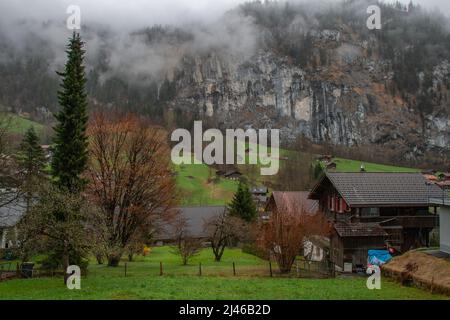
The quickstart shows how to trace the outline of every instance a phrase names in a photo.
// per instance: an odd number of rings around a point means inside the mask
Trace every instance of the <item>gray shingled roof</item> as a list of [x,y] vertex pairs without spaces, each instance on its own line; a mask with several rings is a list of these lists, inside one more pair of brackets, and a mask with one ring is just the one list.
[[349,173],[335,173],[327,172],[326,176],[330,180],[341,195],[349,205],[354,207],[375,205],[379,206],[388,205],[401,205],[429,206],[429,198],[435,198],[442,197],[443,191],[437,186],[433,184],[428,184],[425,178],[419,173],[369,173],[365,172]]
[[[192,237],[198,238],[202,238],[206,236],[204,229],[204,222],[223,213],[227,206],[193,206],[191,207],[184,207],[176,208],[180,213],[182,217],[186,219],[187,225],[187,234]],[[175,238],[174,230],[172,226],[168,226],[166,225],[155,235],[155,239],[160,240],[170,240]]]
[[12,203],[11,203],[2,207],[0,207],[0,227],[12,227],[16,225],[25,213],[25,204],[21,202],[17,201]]
[[387,234],[381,226],[377,223],[334,223],[334,227],[338,234],[342,237],[353,237],[386,236]]

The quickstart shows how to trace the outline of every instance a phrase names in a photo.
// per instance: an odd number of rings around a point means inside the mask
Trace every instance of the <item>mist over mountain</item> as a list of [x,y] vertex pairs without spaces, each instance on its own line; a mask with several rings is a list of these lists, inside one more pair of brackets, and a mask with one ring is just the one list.
[[[370,0],[262,2],[219,1],[217,6],[201,1],[194,8],[183,1],[171,0],[149,8],[144,2],[134,1],[138,14],[119,19],[118,9],[106,5],[101,15],[86,2],[82,6],[82,35],[86,45],[87,87],[91,104],[123,109],[150,116],[168,127],[191,127],[193,119],[206,119],[209,124],[222,128],[232,127],[279,128],[282,133],[282,142],[289,143],[303,136],[316,143],[353,147],[364,146],[381,146],[406,160],[419,159],[430,152],[444,159],[450,153],[450,60],[449,18],[442,13],[413,4],[378,3],[382,10],[382,30],[369,30],[366,25],[368,6],[378,2]],[[65,28],[65,9],[70,2],[39,1],[41,6],[1,2],[0,43],[0,103],[15,112],[25,111],[40,120],[59,108],[55,97],[59,82],[54,71],[61,70],[64,62],[64,47],[71,32]],[[448,12],[445,3],[436,3],[443,13]]]

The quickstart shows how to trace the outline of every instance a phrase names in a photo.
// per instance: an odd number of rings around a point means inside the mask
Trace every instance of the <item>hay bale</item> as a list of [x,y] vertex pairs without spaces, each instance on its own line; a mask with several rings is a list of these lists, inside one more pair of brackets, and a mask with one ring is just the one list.
[[394,258],[388,263],[382,267],[384,275],[388,276],[406,285],[413,285],[417,287],[426,288],[432,291],[450,295],[450,262],[430,255],[423,252],[411,251]]

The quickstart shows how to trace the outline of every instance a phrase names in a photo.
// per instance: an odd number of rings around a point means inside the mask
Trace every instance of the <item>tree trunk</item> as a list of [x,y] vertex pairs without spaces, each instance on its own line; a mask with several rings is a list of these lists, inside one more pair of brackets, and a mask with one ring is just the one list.
[[99,265],[103,264],[103,255],[101,254],[96,254],[96,258],[97,262]]
[[69,255],[68,244],[66,240],[64,241],[64,245],[62,257],[63,270],[64,276],[64,284],[67,285],[67,281],[69,276],[69,274],[67,274],[67,270],[69,265]]
[[216,262],[220,262],[224,252],[225,246],[223,246],[213,249],[214,257],[215,255],[215,260]]
[[116,254],[112,254],[108,256],[108,266],[111,267],[118,267],[121,257],[120,255]]
[[128,256],[129,263],[130,262],[134,261],[133,260],[133,253],[129,253]]

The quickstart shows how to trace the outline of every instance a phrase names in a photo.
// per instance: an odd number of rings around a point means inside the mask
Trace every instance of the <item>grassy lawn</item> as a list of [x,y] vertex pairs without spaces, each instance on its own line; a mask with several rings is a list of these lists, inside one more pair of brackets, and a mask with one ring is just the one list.
[[[205,164],[183,164],[175,166],[177,174],[177,184],[181,193],[182,205],[222,205],[231,201],[233,195],[237,188],[237,182],[222,178],[213,179],[215,176],[215,169]],[[419,172],[419,169],[409,168],[365,162],[355,160],[339,158],[332,159],[337,165],[336,172],[359,172],[361,164],[363,162],[367,172]],[[264,176],[260,175],[261,163],[254,165],[245,164],[236,166],[243,175],[249,181],[251,185],[269,185],[276,180],[277,176]],[[279,148],[279,153],[282,160],[278,160],[281,169],[285,165],[286,161],[290,161],[295,158],[302,163],[308,163],[310,158],[308,154]],[[250,150],[245,157],[246,163],[248,163],[250,154],[256,153],[257,147],[246,144],[246,148]],[[284,158],[289,160],[283,160]]]
[[[267,276],[267,262],[251,255],[243,253],[238,249],[226,250],[222,261],[218,263],[213,261],[213,256],[210,249],[205,249],[186,266],[181,266],[179,257],[174,255],[168,247],[157,247],[146,257],[138,257],[135,262],[129,263],[127,277],[124,276],[124,262],[119,268],[110,268],[92,263],[87,278],[82,279],[81,290],[66,290],[61,278],[16,279],[0,283],[0,299],[445,299],[446,297],[432,294],[415,288],[403,287],[386,279],[382,279],[382,290],[368,290],[365,285],[366,277],[350,277],[330,279],[273,278]],[[163,261],[165,276],[159,276],[159,261]],[[236,261],[237,277],[232,276],[232,261]],[[202,262],[203,276],[198,276],[198,262]],[[265,277],[252,270],[265,271]]]
[[32,125],[38,134],[39,133],[45,128],[42,124],[36,122],[19,116],[14,114],[8,114],[11,118],[10,128],[9,129],[10,133],[17,134],[24,134]]
[[337,166],[336,171],[339,172],[359,172],[360,170],[361,164],[364,164],[365,170],[368,172],[420,172],[420,169],[417,169],[402,167],[387,165],[372,163],[362,161],[339,158],[333,159]]
[[237,189],[238,182],[221,178],[216,180],[210,179],[215,176],[215,170],[211,167],[205,164],[183,164],[174,167],[177,173],[177,185],[181,193],[182,205],[221,205],[229,202],[232,198],[234,193]]

